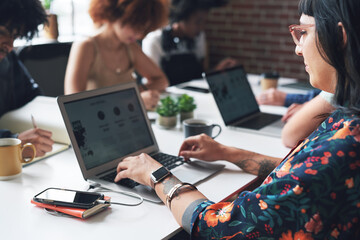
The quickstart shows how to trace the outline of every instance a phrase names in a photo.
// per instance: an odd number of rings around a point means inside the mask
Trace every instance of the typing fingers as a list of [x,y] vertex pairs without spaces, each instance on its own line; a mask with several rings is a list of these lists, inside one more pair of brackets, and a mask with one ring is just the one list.
[[179,150],[179,154],[177,155],[181,156],[180,153],[187,150],[193,150],[193,148],[197,146],[197,144],[196,140],[195,140],[191,137],[189,138],[187,138],[182,144]]
[[114,180],[114,182],[117,182],[121,180],[121,179],[128,178],[127,173],[127,171],[123,170],[125,171],[122,171],[118,172]]
[[203,154],[205,153],[198,148],[199,147],[194,146],[189,150],[185,150],[180,152],[179,155],[183,157],[185,161],[189,161],[191,157],[192,158],[203,159]]
[[128,168],[127,164],[128,160],[129,162],[131,158],[134,158],[132,157],[128,157],[124,159],[118,164],[117,169],[117,171],[118,173],[124,169],[127,169]]
[[117,174],[114,180],[116,182],[117,182],[122,179],[128,177],[127,175],[128,163],[127,163],[129,158],[127,158],[125,159],[121,162],[118,164],[117,169]]

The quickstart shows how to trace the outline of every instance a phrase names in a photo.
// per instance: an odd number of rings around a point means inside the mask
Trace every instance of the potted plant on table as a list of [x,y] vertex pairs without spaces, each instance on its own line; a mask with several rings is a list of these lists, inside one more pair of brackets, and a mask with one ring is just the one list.
[[178,107],[175,101],[169,96],[160,100],[160,103],[156,110],[156,112],[159,114],[158,119],[158,125],[166,128],[171,128],[175,127],[177,123],[177,119]]
[[197,107],[195,103],[194,102],[194,98],[186,94],[182,94],[178,99],[178,106],[180,114],[180,122],[181,122],[186,119],[193,118],[194,116],[194,111],[196,108]]

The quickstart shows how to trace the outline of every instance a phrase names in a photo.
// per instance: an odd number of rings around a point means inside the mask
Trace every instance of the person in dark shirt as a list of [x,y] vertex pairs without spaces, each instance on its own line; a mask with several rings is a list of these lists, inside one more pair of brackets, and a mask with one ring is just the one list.
[[[41,94],[41,90],[32,78],[13,50],[13,43],[16,38],[20,37],[27,38],[29,41],[38,32],[38,26],[46,21],[46,14],[39,0],[2,0],[0,3],[0,117],[10,111],[21,107],[32,100],[37,96]],[[10,138],[15,137],[21,140],[22,144],[29,143],[35,144],[36,152],[36,156],[43,156],[47,152],[52,151],[53,140],[51,139],[52,133],[49,131],[36,128],[19,133],[14,133],[5,129],[0,129],[0,138]],[[24,156],[32,154],[25,151]]]
[[[165,73],[169,79],[170,85],[174,85],[196,79],[202,78],[202,73],[210,70],[208,60],[207,44],[205,32],[206,21],[210,10],[227,4],[228,0],[170,0],[170,4],[169,25],[162,29],[159,29],[148,34],[142,41],[142,48],[145,54],[149,56]],[[232,67],[238,64],[238,61],[230,57],[227,57],[219,62],[211,71],[216,70],[221,70]]]

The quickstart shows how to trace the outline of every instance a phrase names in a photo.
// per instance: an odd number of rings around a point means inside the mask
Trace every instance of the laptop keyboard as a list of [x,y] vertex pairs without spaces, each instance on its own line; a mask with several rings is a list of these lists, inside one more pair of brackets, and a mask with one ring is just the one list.
[[[131,188],[133,188],[140,184],[128,178],[124,178],[126,179],[122,179],[119,181],[115,183],[117,184]],[[114,182],[114,180],[117,174],[116,170],[100,178],[101,179],[110,182]]]
[[184,159],[181,157],[176,156],[163,153],[158,153],[154,155],[152,155],[152,157],[164,166],[169,170],[171,170],[178,166],[179,166],[185,163]]
[[[185,163],[184,159],[182,157],[178,157],[176,156],[163,153],[158,153],[151,156],[169,170],[171,170],[178,166],[179,166]],[[117,184],[131,188],[133,188],[140,184],[128,178],[125,178],[115,183]],[[101,179],[110,182],[114,182],[114,178],[115,178],[117,174],[116,170],[100,178]]]
[[236,124],[236,126],[246,128],[258,130],[276,121],[282,117],[279,115],[275,115],[263,113],[260,114],[262,115],[257,115],[257,116],[252,118],[247,121]]

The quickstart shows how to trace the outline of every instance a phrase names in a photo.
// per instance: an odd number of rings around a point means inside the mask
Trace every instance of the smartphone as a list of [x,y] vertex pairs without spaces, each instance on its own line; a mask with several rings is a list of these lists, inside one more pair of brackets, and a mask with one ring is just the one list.
[[186,86],[182,87],[182,89],[194,91],[205,93],[209,93],[210,92],[209,89],[203,88],[192,86]]
[[101,200],[104,199],[104,195],[100,193],[80,191],[66,189],[54,188],[48,188],[33,197],[33,200],[37,202],[61,206],[65,206],[77,208],[88,209],[96,205],[97,205],[97,200]]

